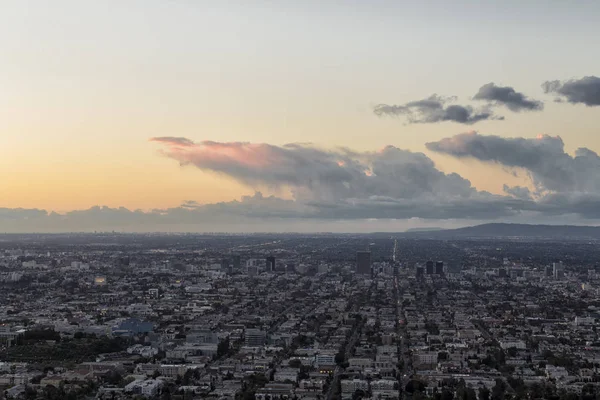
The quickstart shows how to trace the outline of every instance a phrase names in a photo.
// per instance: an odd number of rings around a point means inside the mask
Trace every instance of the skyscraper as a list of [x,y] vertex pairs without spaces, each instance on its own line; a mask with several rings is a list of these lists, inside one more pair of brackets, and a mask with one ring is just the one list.
[[269,272],[274,272],[275,270],[275,257],[273,256],[270,256],[266,257],[266,271]]
[[421,266],[417,265],[416,268],[415,274],[417,278],[422,278],[424,275],[424,268]]
[[437,261],[435,267],[435,274],[439,275],[443,275],[444,271],[444,265],[443,261]]
[[434,273],[434,264],[432,260],[426,262],[426,274],[429,275],[433,275]]
[[553,275],[555,279],[559,279],[564,277],[564,266],[562,262],[558,263],[553,263]]
[[232,259],[233,269],[236,270],[236,271],[240,269],[241,265],[241,259],[240,255],[233,255]]
[[371,251],[357,251],[356,272],[357,274],[366,275],[371,275]]

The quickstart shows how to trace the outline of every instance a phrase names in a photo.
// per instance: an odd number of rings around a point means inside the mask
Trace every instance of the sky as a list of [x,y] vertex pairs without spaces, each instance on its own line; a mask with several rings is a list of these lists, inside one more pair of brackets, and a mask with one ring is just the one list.
[[0,8],[0,232],[120,230],[125,231],[346,231],[400,230],[420,226],[461,226],[490,221],[597,224],[600,217],[599,137],[600,101],[600,29],[600,3],[593,1],[379,1],[264,1],[142,0],[87,2],[76,0],[5,0]]

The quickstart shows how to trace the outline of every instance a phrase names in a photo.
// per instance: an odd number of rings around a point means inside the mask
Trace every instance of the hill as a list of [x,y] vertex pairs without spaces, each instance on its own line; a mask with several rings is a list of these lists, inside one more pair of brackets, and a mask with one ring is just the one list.
[[458,238],[519,238],[542,239],[561,239],[600,240],[600,227],[592,226],[550,225],[514,224],[504,223],[491,223],[468,227],[435,231],[417,232],[407,232],[402,236],[417,237],[424,237],[445,239]]

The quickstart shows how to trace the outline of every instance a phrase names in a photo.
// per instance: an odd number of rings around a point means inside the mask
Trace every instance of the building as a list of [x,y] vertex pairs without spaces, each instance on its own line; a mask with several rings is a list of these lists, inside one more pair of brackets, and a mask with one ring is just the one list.
[[153,323],[149,322],[145,322],[138,319],[134,318],[122,321],[119,325],[112,327],[112,334],[115,336],[133,336],[141,334],[149,333],[153,331],[154,327]]
[[362,390],[363,392],[367,392],[369,388],[369,385],[368,381],[359,379],[342,379],[341,384],[342,398],[351,398],[357,390]]
[[553,263],[553,276],[555,279],[559,279],[564,277],[564,266],[561,261],[561,263]]
[[134,381],[126,385],[124,389],[126,393],[130,393],[135,394],[151,397],[157,395],[159,390],[162,386],[162,381],[158,380],[151,379],[149,380],[143,380]]
[[429,351],[431,352],[424,352],[418,353],[416,354],[416,358],[419,364],[424,365],[432,365],[437,363],[438,359],[438,352],[433,352]]
[[357,254],[356,269],[356,273],[362,275],[371,275],[371,251],[358,251]]
[[335,355],[332,353],[320,353],[315,356],[315,364],[319,367],[325,365],[327,366],[336,364],[335,363]]
[[275,265],[275,257],[273,256],[269,256],[267,257],[266,258],[266,271],[269,272],[273,272],[276,270]]
[[503,349],[515,348],[518,349],[523,350],[527,348],[525,342],[521,340],[507,340],[503,341],[499,341],[500,347]]
[[221,271],[226,272],[230,272],[230,264],[229,259],[223,258],[220,263],[220,267]]
[[235,271],[239,271],[241,267],[241,256],[239,255],[233,255],[232,260],[232,264],[234,272]]
[[435,267],[435,274],[439,275],[443,275],[444,273],[444,265],[443,261],[437,261]]
[[424,275],[424,268],[421,266],[417,265],[415,274],[417,278],[422,278]]
[[265,345],[266,339],[266,332],[256,329],[247,329],[245,332],[245,346],[252,347],[260,347]]
[[434,273],[434,264],[432,260],[426,262],[426,274],[429,275],[433,275]]

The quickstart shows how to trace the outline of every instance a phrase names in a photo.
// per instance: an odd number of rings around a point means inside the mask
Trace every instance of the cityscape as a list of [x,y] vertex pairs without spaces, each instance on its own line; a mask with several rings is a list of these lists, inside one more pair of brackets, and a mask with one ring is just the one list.
[[0,238],[0,385],[5,399],[124,399],[147,398],[151,399],[282,400],[434,399],[438,400],[561,399],[594,398],[599,383],[600,343],[596,329],[600,311],[600,266],[598,242],[514,238],[441,240],[426,236],[344,235],[256,234],[252,235],[140,234],[99,233],[95,234],[5,235]]
[[600,400],[600,0],[0,0],[0,400]]

